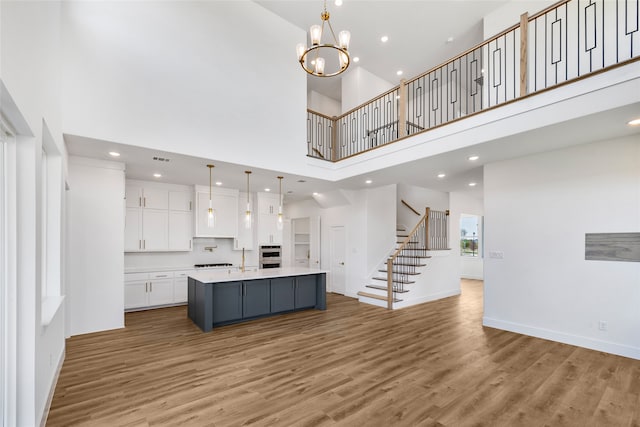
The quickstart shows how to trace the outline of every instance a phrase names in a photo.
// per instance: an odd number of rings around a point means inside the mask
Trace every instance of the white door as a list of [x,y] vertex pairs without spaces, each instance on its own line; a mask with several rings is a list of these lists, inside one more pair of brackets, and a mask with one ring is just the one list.
[[346,253],[345,248],[345,228],[342,226],[331,227],[330,236],[330,288],[331,292],[343,294],[344,295],[346,291],[345,280],[345,257]]

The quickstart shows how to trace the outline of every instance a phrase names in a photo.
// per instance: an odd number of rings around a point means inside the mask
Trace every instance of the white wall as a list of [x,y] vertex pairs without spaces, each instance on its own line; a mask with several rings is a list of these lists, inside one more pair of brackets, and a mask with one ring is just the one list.
[[[626,262],[585,261],[585,233],[602,232],[640,232],[640,140],[629,136],[625,139],[605,141],[486,165],[484,178],[485,204],[485,252],[501,251],[504,259],[485,258],[485,307],[483,323],[490,326],[640,359],[640,263]],[[599,330],[598,321],[608,322],[608,331]],[[571,135],[557,135],[565,139]]]
[[483,200],[477,198],[470,194],[463,192],[450,192],[450,213],[451,247],[452,255],[459,257],[459,277],[470,279],[482,280],[484,276],[483,271],[484,258],[482,253],[479,257],[460,256],[460,220],[462,214],[470,214],[482,217],[484,214]]
[[[449,193],[438,191],[416,186],[405,184],[398,184],[397,203],[397,212],[398,224],[404,226],[408,232],[415,226],[426,211],[426,206],[433,210],[446,211],[449,207]],[[401,199],[405,201],[420,213],[420,216],[417,215],[401,203]]]
[[330,98],[315,91],[311,90],[308,94],[307,103],[307,107],[312,110],[331,117],[335,116],[339,116],[341,113],[341,103],[333,98]]
[[[66,173],[66,151],[62,140],[59,102],[60,92],[60,3],[56,1],[46,2],[4,2],[0,3],[0,75],[2,90],[0,112],[8,118],[17,131],[16,141],[11,149],[16,174],[8,196],[15,201],[9,221],[9,228],[16,231],[16,251],[13,265],[8,266],[15,280],[8,283],[9,291],[15,298],[15,322],[10,323],[9,337],[16,337],[15,346],[7,347],[7,359],[15,376],[15,389],[10,390],[12,400],[5,410],[9,425],[39,425],[46,414],[48,399],[53,392],[57,372],[64,355],[64,305],[58,307],[47,326],[42,326],[42,256],[44,240],[42,222],[41,154],[44,141],[48,137],[48,151],[58,156],[57,179],[61,181]],[[64,247],[64,241],[60,234],[52,233],[46,237],[47,247]],[[58,193],[59,200],[49,200],[55,208],[64,211],[64,197]],[[61,277],[64,273],[55,265],[50,277]],[[61,291],[65,292],[64,282]]]
[[377,96],[391,89],[395,85],[387,81],[380,78],[361,67],[355,67],[354,69],[345,74],[342,80],[342,114]]
[[[363,290],[367,279],[372,269],[376,268],[394,246],[395,238],[395,206],[396,192],[395,185],[390,185],[358,191],[341,191],[349,199],[347,204],[333,207],[323,208],[314,201],[304,201],[285,205],[285,214],[287,218],[297,218],[311,216],[320,216],[321,232],[321,268],[330,270],[330,262],[329,246],[331,226],[344,226],[346,233],[345,267],[346,283],[346,295],[355,298],[358,291]],[[328,279],[330,291],[330,274]]]
[[70,335],[75,335],[124,327],[124,285],[123,281],[124,261],[124,209],[125,186],[124,163],[103,161],[70,156],[69,179],[69,236],[68,255],[70,264],[69,279]]
[[300,160],[306,157],[306,77],[291,55],[295,40],[304,39],[304,30],[294,26],[254,2],[246,1],[147,1],[143,2],[64,2],[63,7],[65,50],[64,96],[62,105],[66,133],[275,170],[287,170],[293,173],[304,173],[305,165]]
[[554,0],[512,0],[495,10],[491,13],[484,17],[483,21],[484,31],[484,38],[485,40],[520,22],[520,17],[523,13],[527,12],[532,15],[557,2]]

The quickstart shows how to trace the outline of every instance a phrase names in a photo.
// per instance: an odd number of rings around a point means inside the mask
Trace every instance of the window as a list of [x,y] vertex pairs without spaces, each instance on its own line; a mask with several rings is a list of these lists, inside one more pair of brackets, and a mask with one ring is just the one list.
[[462,256],[477,257],[481,257],[482,235],[482,220],[481,216],[468,214],[462,214],[460,222],[460,252]]

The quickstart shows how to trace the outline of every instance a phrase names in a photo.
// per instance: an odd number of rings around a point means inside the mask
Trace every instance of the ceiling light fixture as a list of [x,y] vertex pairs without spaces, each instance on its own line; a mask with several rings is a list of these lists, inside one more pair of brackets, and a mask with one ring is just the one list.
[[277,217],[277,229],[282,231],[283,227],[283,208],[282,187],[282,181],[283,177],[281,176],[276,177],[279,181],[279,205]]
[[382,36],[380,40],[382,41],[380,42],[386,43],[388,40],[389,39],[388,36],[384,35],[386,36]]
[[640,126],[640,118],[636,119],[635,119],[628,122],[627,124],[631,126]]
[[478,184],[474,182],[470,182],[468,185],[471,187],[473,187],[477,185]]
[[337,6],[341,6],[343,3],[343,1],[341,0],[335,0],[334,4]]
[[206,165],[209,169],[209,205],[207,219],[207,225],[210,229],[215,227],[215,213],[213,209],[212,202],[212,170],[215,166],[211,164]]
[[441,173],[436,176],[439,178],[443,178],[447,175],[445,173]]
[[113,157],[119,157],[120,155],[120,153],[118,152],[112,151],[111,150],[108,154]]
[[403,71],[401,70],[399,70],[395,73],[399,76],[401,76],[403,73]]
[[245,216],[245,228],[247,229],[251,229],[252,225],[252,216],[250,202],[250,177],[251,171],[245,171],[245,173],[247,177],[247,200]]
[[223,183],[219,181],[218,181],[216,182],[215,183],[216,186],[221,186]]
[[473,161],[475,161],[479,159],[479,156],[475,155],[468,157],[468,160]]
[[[322,25],[312,25],[310,28],[311,47],[307,48],[306,44],[302,43],[297,44],[296,49],[299,63],[306,72],[312,75],[320,77],[331,77],[342,73],[348,68],[350,61],[348,50],[350,39],[350,32],[345,30],[341,31],[337,39],[330,22],[330,15],[326,8],[326,0],[324,0],[324,11],[321,13]],[[325,59],[319,55],[321,51],[335,53],[332,51],[337,51],[339,67],[336,71],[325,73]],[[333,39],[333,43],[322,43],[325,22],[327,23]],[[312,64],[313,68],[307,67],[306,62],[307,56],[312,52],[314,52]]]
[[272,190],[269,188],[265,188],[264,190],[265,192],[269,192]]
[[163,176],[159,173],[155,173],[152,175],[156,178],[160,178]]
[[372,182],[372,180],[366,180],[365,183],[367,184],[371,184]]
[[355,63],[359,62],[360,58],[358,57],[354,57],[353,60],[354,64]]
[[317,192],[313,192],[312,195],[314,196],[318,196],[319,193]]

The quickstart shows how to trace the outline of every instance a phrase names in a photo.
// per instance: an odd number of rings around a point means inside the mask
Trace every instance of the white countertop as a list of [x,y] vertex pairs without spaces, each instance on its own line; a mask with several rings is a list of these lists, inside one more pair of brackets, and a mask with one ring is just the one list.
[[[191,270],[198,271],[221,270],[224,269],[225,271],[229,269],[235,269],[240,267],[236,265],[230,266],[207,267],[203,267],[197,268],[192,265],[186,266],[167,266],[145,267],[128,267],[124,269],[124,274],[131,273],[143,273],[156,272],[179,271],[187,271]],[[247,266],[246,269],[255,269],[259,268],[255,265],[251,266]]]
[[224,270],[213,270],[197,271],[189,276],[202,283],[213,283],[272,278],[308,275],[323,273],[328,271],[315,268],[299,267],[283,267],[281,268],[257,269],[258,270],[244,272]]

